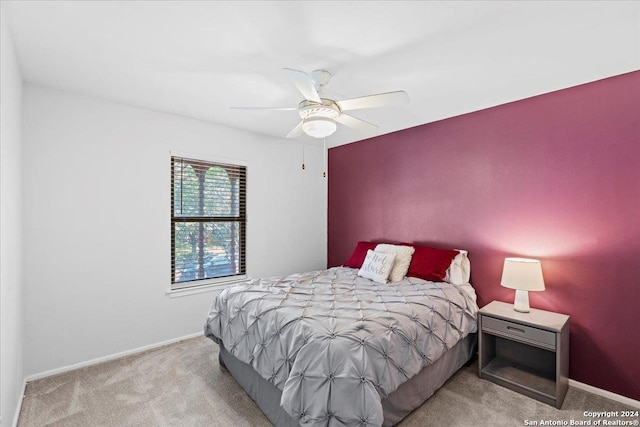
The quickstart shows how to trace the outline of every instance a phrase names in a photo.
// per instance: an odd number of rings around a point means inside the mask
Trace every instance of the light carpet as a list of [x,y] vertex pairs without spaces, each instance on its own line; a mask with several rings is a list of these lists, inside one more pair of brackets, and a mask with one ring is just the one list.
[[[79,369],[28,383],[18,423],[18,427],[45,426],[118,426],[266,426],[271,425],[252,400],[239,386],[231,375],[218,364],[218,346],[206,337],[198,337],[116,360]],[[400,423],[401,427],[426,426],[524,426],[526,421],[559,421],[562,426],[564,421],[593,419],[584,416],[584,411],[619,411],[635,409],[581,390],[570,388],[561,410],[529,398],[485,380],[478,379],[475,365],[460,370],[432,397]]]

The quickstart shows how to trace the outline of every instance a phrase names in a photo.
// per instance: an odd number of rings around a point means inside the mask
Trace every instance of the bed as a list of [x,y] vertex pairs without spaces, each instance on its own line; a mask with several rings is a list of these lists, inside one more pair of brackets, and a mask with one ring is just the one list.
[[361,269],[343,266],[318,271],[248,281],[225,289],[214,299],[205,326],[205,334],[220,346],[219,359],[275,426],[394,425],[429,397],[475,353],[477,308],[474,289],[464,280],[436,282],[410,276],[384,285],[358,275]]

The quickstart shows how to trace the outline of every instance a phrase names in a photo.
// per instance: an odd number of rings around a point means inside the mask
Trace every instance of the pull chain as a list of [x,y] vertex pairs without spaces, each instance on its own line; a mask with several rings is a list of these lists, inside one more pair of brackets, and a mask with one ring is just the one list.
[[326,137],[323,138],[324,142],[323,153],[324,157],[323,164],[324,169],[323,173],[323,177],[325,177],[326,179],[327,174],[326,169],[327,171],[327,152],[326,141]]
[[305,170],[305,145],[303,141],[302,146],[302,170]]

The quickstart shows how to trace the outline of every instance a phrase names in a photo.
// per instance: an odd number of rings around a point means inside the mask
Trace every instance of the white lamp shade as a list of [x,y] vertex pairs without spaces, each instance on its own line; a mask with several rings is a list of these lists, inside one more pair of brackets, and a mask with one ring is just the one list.
[[545,287],[540,261],[532,259],[520,258],[506,258],[504,264],[501,282],[503,287],[519,290],[534,291],[543,291]]

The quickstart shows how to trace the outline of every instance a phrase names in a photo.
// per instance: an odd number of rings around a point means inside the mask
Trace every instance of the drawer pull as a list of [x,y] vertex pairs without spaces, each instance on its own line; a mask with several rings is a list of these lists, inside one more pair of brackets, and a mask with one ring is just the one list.
[[507,329],[510,330],[516,331],[523,334],[525,333],[525,330],[511,326],[507,326]]

